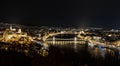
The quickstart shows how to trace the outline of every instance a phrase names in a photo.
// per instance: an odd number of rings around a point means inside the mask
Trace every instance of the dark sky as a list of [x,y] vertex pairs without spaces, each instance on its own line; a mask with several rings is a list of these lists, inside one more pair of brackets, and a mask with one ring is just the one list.
[[32,0],[34,1],[12,1],[14,2],[10,1],[1,2],[0,16],[0,21],[9,23],[13,23],[29,25],[34,25],[55,26],[62,26],[66,27],[73,26],[71,27],[77,26],[82,27],[80,26],[87,27],[101,27],[116,28],[120,28],[120,11],[119,2],[112,0],[114,1],[107,0],[109,1],[101,0],[67,0],[44,0],[36,1]]

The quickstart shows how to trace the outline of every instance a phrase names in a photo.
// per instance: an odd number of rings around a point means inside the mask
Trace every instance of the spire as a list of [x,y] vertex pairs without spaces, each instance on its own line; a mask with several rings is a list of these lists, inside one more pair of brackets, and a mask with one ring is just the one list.
[[12,25],[10,25],[10,30],[12,30]]
[[21,33],[22,32],[20,28],[18,31],[18,33]]

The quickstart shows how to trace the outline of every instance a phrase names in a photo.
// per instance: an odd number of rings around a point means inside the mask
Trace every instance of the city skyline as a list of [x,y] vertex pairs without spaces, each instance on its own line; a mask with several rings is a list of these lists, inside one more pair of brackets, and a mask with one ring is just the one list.
[[24,1],[17,1],[19,0],[14,1],[8,0],[10,1],[1,1],[0,4],[0,62],[0,66],[112,66],[120,66],[120,14],[119,1],[114,1],[108,0],[110,1],[100,0],[52,0]]
[[[91,28],[77,28],[67,27],[69,28],[57,27],[33,26],[29,26],[17,24],[4,23],[0,23],[0,50],[1,56],[0,56],[2,63],[0,63],[1,66],[6,66],[10,65],[14,66],[18,65],[23,66],[21,65],[29,66],[33,65],[31,66],[42,66],[40,65],[47,66],[63,66],[61,65],[70,66],[68,65],[74,66],[72,65],[79,66],[102,66],[115,65],[120,66],[120,62],[119,64],[120,58],[120,29],[111,29]],[[7,58],[7,62],[6,60]]]

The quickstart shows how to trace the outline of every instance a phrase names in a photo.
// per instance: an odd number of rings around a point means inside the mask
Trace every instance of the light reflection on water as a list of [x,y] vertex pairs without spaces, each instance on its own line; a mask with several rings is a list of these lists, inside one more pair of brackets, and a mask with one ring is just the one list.
[[104,58],[106,53],[108,52],[106,51],[110,49],[102,48],[92,47],[88,47],[88,50],[92,57],[103,57]]
[[[85,44],[81,45],[83,44],[79,44],[75,43],[76,44],[60,44],[62,45],[54,44],[49,44],[51,45],[59,48],[60,49],[69,49],[74,50],[72,52],[78,53],[82,52],[80,51],[83,50],[87,49],[87,51],[91,56],[92,57],[96,58],[100,57],[104,58],[108,56],[107,55],[113,56],[113,57],[118,55],[119,58],[120,54],[120,51],[112,49],[104,48],[100,46],[96,47],[91,45]],[[39,46],[37,46],[39,47],[35,46],[31,48],[21,49],[23,48],[19,49],[16,47],[10,47],[6,45],[2,44],[2,46],[0,46],[0,49],[3,49],[7,51],[12,50],[14,50],[18,52],[23,52],[27,55],[29,55],[31,53],[35,53],[35,52],[39,54],[40,54],[40,50],[41,51]],[[48,51],[49,54],[49,51],[53,51],[51,50]]]
[[[92,66],[103,66],[99,64],[101,64],[101,62],[103,62],[104,64],[104,66],[106,66],[109,64],[112,64],[112,62],[116,62],[114,63],[113,64],[113,65],[119,62],[118,58],[119,60],[120,55],[119,57],[120,52],[119,52],[115,50],[104,48],[99,46],[99,47],[87,45],[87,44],[74,44],[70,43],[72,44],[55,45],[55,44],[50,46],[49,49],[48,53],[49,51],[48,57],[44,57],[40,55],[40,49],[40,48],[42,48],[37,45],[33,47],[32,45],[32,48],[22,49],[19,47],[19,49],[12,47],[14,48],[11,48],[7,46],[3,45],[5,44],[1,45],[0,46],[3,48],[8,48],[4,50],[7,52],[3,53],[5,52],[2,53],[0,49],[0,51],[2,55],[0,56],[2,56],[7,53],[8,53],[12,50],[13,50],[17,51],[17,55],[15,52],[14,54],[19,56],[19,52],[21,55],[21,51],[23,54],[24,52],[27,57],[32,57],[34,61],[35,60],[39,60],[37,62],[35,61],[30,62],[32,61],[29,62],[35,64],[37,64],[35,63],[45,62],[44,65],[42,66],[48,66],[53,63],[55,64],[56,63],[56,65],[54,66],[58,66],[57,64],[64,64],[62,65],[67,64],[64,66],[71,66],[69,65],[73,64],[73,66],[86,66],[84,65]],[[44,63],[42,63],[39,65],[37,66],[40,66],[42,64],[43,64]],[[20,58],[18,57],[12,57],[15,58]],[[76,48],[73,46],[76,45]],[[114,60],[114,58],[117,59],[117,60]],[[107,63],[108,61],[108,64],[106,65],[105,64]],[[3,57],[3,58],[7,58],[5,57],[7,56]],[[83,65],[79,65],[79,64],[83,64]],[[10,55],[8,54],[7,54],[8,56]],[[12,56],[11,54],[10,58]],[[29,60],[30,59],[26,60],[29,61]],[[101,61],[101,58],[103,60]],[[46,61],[47,58],[47,63]],[[95,64],[97,65],[92,65]],[[55,65],[50,65],[53,66]],[[35,66],[37,65],[33,65]],[[5,47],[2,47],[3,46]],[[40,59],[39,57],[40,56]],[[64,62],[61,62],[62,61]]]
[[[93,46],[89,46],[90,45],[86,44],[87,46],[85,47],[84,45],[76,44],[77,43],[73,44],[69,44],[60,46],[62,45],[58,46],[60,45],[56,45],[56,47],[58,47],[62,49],[67,48],[68,49],[72,49],[75,51],[73,52],[80,53],[80,49],[81,50],[87,49],[87,52],[90,53],[91,57],[97,58],[101,57],[102,58],[108,57],[106,56],[109,55],[113,57],[118,57],[118,59],[120,55],[120,51],[113,49],[105,48],[101,46],[95,46],[97,47]],[[54,45],[55,45],[55,44],[54,43]]]

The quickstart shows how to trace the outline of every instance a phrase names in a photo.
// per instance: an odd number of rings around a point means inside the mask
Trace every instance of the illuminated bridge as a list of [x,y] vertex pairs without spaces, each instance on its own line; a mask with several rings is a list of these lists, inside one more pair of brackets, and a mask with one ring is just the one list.
[[34,42],[42,46],[41,51],[43,55],[44,53],[43,54],[44,50],[46,53],[46,50],[49,50],[49,46],[54,46],[63,47],[63,46],[75,48],[73,49],[76,51],[78,46],[84,44],[85,46],[86,42],[86,40],[85,42],[82,38],[81,40],[82,37],[80,36],[82,32],[78,32],[68,31],[60,31],[62,32],[50,33],[42,37],[41,36],[41,40],[34,40]]
[[[80,34],[83,33],[81,31],[79,32],[67,31],[60,31],[62,32],[50,33],[42,37],[42,39],[44,42],[48,39],[47,38],[61,34],[61,35],[64,34],[76,34],[77,36],[77,37],[81,38]],[[68,40],[68,39],[67,38],[67,40]]]
[[79,39],[77,37],[65,39],[63,38],[57,38],[53,37],[53,38],[48,39],[47,38],[46,43],[54,45],[59,45],[72,44],[76,44],[74,43],[79,44],[86,44],[86,41]]
[[[84,39],[82,39],[82,37],[80,36],[82,32],[80,31],[80,32],[72,32],[72,31],[62,31],[63,32],[51,33],[43,37],[43,42],[44,42],[50,45],[55,46],[57,45],[57,46],[65,46],[65,45],[68,45],[69,46],[69,45],[73,45],[76,44],[76,45],[86,44],[86,41]],[[66,35],[67,35],[67,36]],[[67,37],[67,38],[66,38]]]

